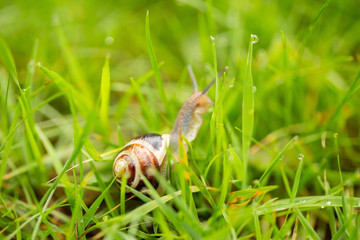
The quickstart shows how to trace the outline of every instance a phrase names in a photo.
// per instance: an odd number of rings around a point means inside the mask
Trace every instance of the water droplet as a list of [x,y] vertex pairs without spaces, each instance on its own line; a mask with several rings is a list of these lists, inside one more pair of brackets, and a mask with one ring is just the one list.
[[229,87],[229,88],[233,88],[234,86],[232,83]]
[[302,203],[306,203],[306,200],[302,200]]
[[295,137],[294,135],[294,140],[295,142],[299,140],[299,136],[297,134]]
[[255,93],[257,89],[256,86],[253,86],[253,93]]
[[326,203],[329,207],[331,205],[331,201],[327,201]]
[[253,44],[258,42],[259,40],[258,36],[254,34],[251,34],[251,41]]
[[338,137],[338,133],[334,133],[333,137],[336,138]]
[[358,206],[360,206],[360,200],[358,203]]
[[321,206],[321,209],[324,209],[324,206]]
[[40,66],[41,66],[41,62],[37,62],[37,65]]
[[281,155],[279,160],[282,161],[283,161],[284,157],[285,156]]
[[304,156],[301,152],[298,156],[298,158],[300,161],[303,160]]
[[215,40],[216,42],[215,38],[216,37],[210,36],[210,38],[214,45],[215,44]]
[[109,45],[113,44],[114,40],[115,39],[111,36],[107,36],[109,37],[106,37],[105,42],[108,46]]
[[27,91],[25,90],[27,89],[22,89],[23,92]]
[[83,218],[79,221],[82,223],[84,222]]
[[248,188],[251,189],[252,187],[252,185],[249,185]]

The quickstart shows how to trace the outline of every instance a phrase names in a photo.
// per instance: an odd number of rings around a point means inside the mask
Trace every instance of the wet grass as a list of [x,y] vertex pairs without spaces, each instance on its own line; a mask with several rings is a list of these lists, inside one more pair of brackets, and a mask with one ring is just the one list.
[[[360,205],[359,136],[359,43],[356,4],[337,1],[304,1],[295,3],[284,1],[229,1],[225,2],[180,0],[175,2],[161,1],[146,3],[134,1],[119,6],[116,2],[99,3],[91,2],[78,3],[66,2],[48,4],[21,2],[0,4],[0,140],[0,237],[7,239],[83,239],[87,238],[122,239],[152,239],[162,237],[166,239],[358,239],[360,223],[358,213]],[[178,111],[193,90],[186,67],[188,63],[192,65],[201,90],[225,66],[229,66],[227,73],[216,79],[216,83],[209,93],[215,104],[210,113],[204,115],[204,122],[196,139],[188,147],[188,153],[167,178],[157,173],[157,178],[162,190],[157,190],[146,180],[147,191],[138,191],[124,185],[118,186],[112,174],[112,165],[115,155],[127,141],[136,136],[148,133],[169,133]]]

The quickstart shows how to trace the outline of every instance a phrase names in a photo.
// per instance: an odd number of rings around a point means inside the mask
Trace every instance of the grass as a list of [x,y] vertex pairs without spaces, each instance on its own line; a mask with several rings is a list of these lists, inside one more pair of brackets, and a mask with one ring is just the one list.
[[[93,2],[29,3],[25,1],[0,3],[0,239],[158,239],[358,239],[360,226],[359,119],[359,45],[356,3],[344,3],[340,1],[227,1],[223,2],[178,0],[150,2],[133,1],[120,6],[114,2],[100,3]],[[169,176],[156,175],[162,191],[145,181],[148,190],[138,191],[123,184],[119,188],[112,174],[112,164],[115,156],[125,143],[136,136],[148,133],[169,133],[178,111],[192,90],[186,67],[191,63],[201,90],[225,66],[230,66],[225,75],[216,78],[216,84],[208,94],[215,104],[211,111],[204,115],[204,122],[196,139],[187,145],[189,150],[183,161],[176,163]],[[258,35],[257,43],[252,35]]]

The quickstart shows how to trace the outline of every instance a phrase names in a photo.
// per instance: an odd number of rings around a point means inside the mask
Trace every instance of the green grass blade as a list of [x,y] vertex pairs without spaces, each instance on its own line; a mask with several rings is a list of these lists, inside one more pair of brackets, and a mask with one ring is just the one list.
[[[7,164],[8,159],[10,155],[11,149],[13,142],[14,138],[14,134],[12,134],[7,140],[5,143],[5,148],[3,153],[2,154],[2,160],[0,164],[0,193],[2,188],[3,179],[5,172]],[[18,104],[15,111],[13,118],[12,123],[10,127],[10,131],[12,131],[16,126],[19,120],[21,110],[20,108],[20,104]]]
[[258,240],[262,239],[261,229],[259,220],[259,216],[256,213],[255,211],[253,216],[254,222],[256,235],[256,239]]
[[[83,93],[79,91],[75,88],[57,73],[46,68],[44,66],[38,65],[38,66],[48,77],[52,79],[61,91],[63,93],[70,98],[72,98],[78,108],[78,110],[83,116],[87,116],[88,114],[92,109],[90,104],[88,104],[88,99]],[[76,96],[74,98],[71,96]]]
[[101,80],[100,95],[100,110],[99,112],[100,116],[100,120],[102,124],[104,129],[107,130],[109,127],[109,120],[110,91],[110,77],[109,60],[109,56],[107,56],[103,67]]
[[0,57],[4,63],[9,72],[10,75],[18,86],[20,90],[20,86],[18,82],[18,77],[15,63],[13,57],[9,48],[7,44],[4,39],[0,36]]
[[116,177],[114,177],[110,183],[97,199],[95,200],[86,213],[83,219],[84,225],[84,227],[86,227],[92,219],[94,219],[96,223],[97,221],[94,217],[95,214],[99,207],[109,190],[111,186],[112,186],[116,179]]
[[[160,203],[159,207],[166,216],[171,223],[178,229],[179,233],[182,233],[190,236],[193,238],[199,239],[199,237],[200,237],[198,233],[193,227],[198,227],[195,225],[191,225],[187,224],[188,220],[192,220],[195,218],[186,219],[186,221],[182,221],[178,216],[176,212],[170,207],[165,204],[161,204],[161,198],[149,181],[142,175],[142,178],[146,186],[149,190],[149,192],[152,197],[153,198]],[[174,197],[174,201],[178,203],[177,206],[182,207],[183,213],[189,215],[187,214],[191,214],[183,204],[181,204],[181,200],[180,200],[176,197]],[[158,173],[157,175],[157,179],[161,181],[161,178]],[[170,185],[166,184],[164,188],[170,188]],[[171,188],[170,190],[172,195],[173,193]],[[165,183],[166,182],[161,182],[161,184]]]
[[300,47],[299,52],[299,57],[302,57],[305,47],[316,26],[318,23],[320,18],[329,5],[333,0],[327,0],[326,2],[319,11],[309,27],[304,39]]
[[247,188],[248,178],[247,180],[248,162],[249,152],[253,130],[254,122],[254,95],[253,82],[251,70],[252,66],[253,44],[257,42],[257,36],[251,35],[249,44],[247,60],[245,70],[245,74],[243,88],[242,114],[242,127],[243,131],[242,138],[242,150],[243,172],[243,182],[242,187],[243,189]]
[[[105,196],[105,200],[106,204],[109,209],[113,209],[115,206],[115,204],[109,192],[107,191],[106,190],[106,186],[104,182],[101,177],[100,173],[99,172],[92,161],[88,163],[94,173],[96,180],[100,188],[102,193],[106,192]],[[89,139],[88,138],[85,142],[85,147],[89,154],[92,159],[96,161],[104,161],[102,157],[95,148]],[[117,214],[117,212],[116,211],[112,211],[112,216],[116,216]]]
[[[38,40],[36,40],[33,47],[31,60],[29,62],[27,66],[27,70],[26,81],[25,87],[30,87],[31,89],[33,85],[33,81],[35,72],[35,64],[38,48]],[[32,92],[28,91],[26,92],[29,94]]]
[[292,139],[291,139],[281,151],[272,161],[268,167],[262,175],[259,180],[260,185],[262,185],[264,180],[267,176],[272,170],[277,163],[283,156],[284,154],[291,145],[296,141],[298,137],[296,136]]
[[[344,223],[339,229],[333,237],[332,240],[336,240],[341,239],[341,235],[342,236],[345,234],[346,237],[346,231],[351,224],[353,220],[353,219],[356,215],[357,214],[352,214]],[[345,239],[347,238],[345,237],[344,237]]]
[[42,198],[39,205],[43,205],[50,194],[56,187],[68,168],[69,168],[74,161],[80,151],[82,146],[83,146],[89,134],[92,129],[92,126],[96,117],[96,115],[94,112],[90,113],[86,121],[84,126],[83,131],[73,151],[69,159],[64,166],[63,170],[62,171],[58,176],[52,185],[46,192]]
[[303,156],[299,158],[300,162],[295,175],[293,186],[290,199],[292,200],[290,201],[294,201],[295,198],[297,194],[300,181],[302,168],[303,167],[304,159],[303,161]]
[[351,99],[355,94],[355,93],[359,91],[360,87],[360,71],[359,71],[355,79],[348,90],[345,95],[337,106],[336,108],[329,119],[324,126],[323,129],[324,130],[331,128],[332,128],[335,121],[339,116],[340,114],[340,112],[344,105],[351,100]]
[[300,209],[297,209],[295,210],[299,220],[303,226],[306,232],[314,239],[320,240],[320,238],[315,231],[308,221],[299,210]]
[[284,169],[284,165],[282,164],[280,169],[281,171],[282,179],[287,193],[290,198],[291,196],[291,189],[288,179],[286,175],[286,173]]
[[158,64],[156,58],[151,39],[150,30],[149,16],[149,12],[148,10],[146,17],[146,27],[145,25],[146,33],[146,38],[147,46],[151,63],[156,83],[160,98],[167,112],[171,116],[169,117],[174,118],[173,111],[169,104],[165,91],[162,79],[160,73]]

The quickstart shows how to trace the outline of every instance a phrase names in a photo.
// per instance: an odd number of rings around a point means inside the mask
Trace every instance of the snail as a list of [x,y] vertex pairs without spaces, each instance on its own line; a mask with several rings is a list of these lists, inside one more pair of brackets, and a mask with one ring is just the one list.
[[[194,92],[186,101],[183,105],[178,114],[170,134],[149,134],[137,137],[128,142],[116,156],[113,165],[113,175],[120,184],[123,176],[127,179],[127,184],[131,187],[140,190],[145,186],[140,173],[147,178],[152,185],[156,188],[158,184],[154,175],[149,169],[155,169],[165,176],[167,160],[167,148],[169,148],[177,161],[178,146],[182,136],[183,136],[190,142],[194,140],[202,123],[202,114],[206,113],[213,103],[207,95],[207,93],[216,80],[215,78],[201,91],[199,91],[196,80],[190,65],[189,64],[188,69],[192,83]],[[225,67],[218,75],[220,77],[229,67]]]

